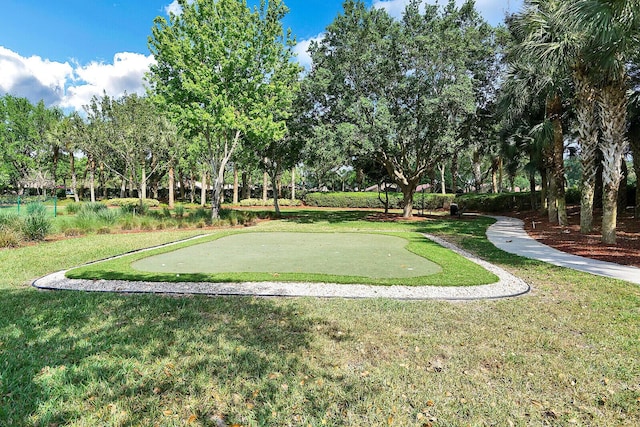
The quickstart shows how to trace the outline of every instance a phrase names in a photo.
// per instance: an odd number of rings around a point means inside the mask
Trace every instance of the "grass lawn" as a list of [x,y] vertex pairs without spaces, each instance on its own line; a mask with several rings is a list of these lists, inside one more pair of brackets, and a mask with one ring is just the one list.
[[488,243],[482,234],[490,219],[388,223],[363,221],[359,212],[323,213],[309,211],[292,214],[283,220],[263,224],[260,230],[335,231],[429,232],[439,234],[524,278],[533,285],[533,293],[516,299],[460,303],[377,300],[175,297],[66,292],[38,292],[26,283],[37,276],[115,254],[189,236],[195,232],[164,232],[122,235],[96,235],[0,252],[0,426],[117,426],[140,425],[181,426],[216,426],[221,418],[230,425],[419,425],[563,425],[634,426],[640,423],[640,286],[575,272],[505,254]]
[[[115,279],[157,281],[229,282],[264,281],[299,281],[393,285],[467,286],[494,283],[498,280],[496,276],[461,256],[443,248],[415,232],[379,233],[375,224],[359,220],[351,223],[351,228],[347,229],[335,223],[320,225],[299,224],[289,220],[284,223],[264,223],[252,229],[214,232],[211,236],[182,244],[75,269],[67,273],[67,277],[87,279]],[[325,232],[309,232],[320,227]],[[358,230],[352,227],[359,223]]]

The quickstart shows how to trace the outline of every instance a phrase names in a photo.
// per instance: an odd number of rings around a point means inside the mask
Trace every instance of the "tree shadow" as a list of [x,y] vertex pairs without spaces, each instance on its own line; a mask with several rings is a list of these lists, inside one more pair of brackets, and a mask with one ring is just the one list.
[[[128,414],[123,423],[127,425],[144,425],[163,399],[180,398],[191,395],[211,396],[213,384],[221,389],[236,388],[233,392],[225,392],[221,402],[203,403],[192,409],[199,419],[211,418],[222,407],[229,408],[240,402],[228,402],[228,395],[238,395],[239,401],[255,400],[256,388],[260,391],[259,400],[268,403],[282,398],[277,375],[287,376],[310,369],[302,358],[312,339],[310,330],[316,321],[300,311],[294,301],[234,297],[230,298],[188,297],[177,298],[142,295],[98,294],[75,292],[40,292],[22,290],[3,292],[1,306],[8,308],[0,319],[0,425],[63,425],[86,418],[87,407],[109,412],[106,408],[129,406],[133,398],[137,410]],[[268,404],[251,412],[256,419],[269,420]]]

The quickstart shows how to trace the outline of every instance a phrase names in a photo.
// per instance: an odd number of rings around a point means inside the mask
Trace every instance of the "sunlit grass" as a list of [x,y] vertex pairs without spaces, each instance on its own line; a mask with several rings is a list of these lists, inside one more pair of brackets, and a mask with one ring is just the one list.
[[[214,426],[221,420],[230,425],[349,425],[447,426],[522,425],[634,426],[640,424],[640,287],[526,260],[493,249],[481,232],[490,220],[476,221],[434,221],[419,225],[397,224],[400,230],[438,232],[517,274],[532,284],[533,293],[516,299],[460,303],[378,300],[176,297],[37,291],[25,286],[28,280],[49,272],[141,247],[181,238],[193,233],[143,233],[132,235],[94,235],[78,239],[0,251],[0,426],[123,426],[127,425]],[[333,224],[344,229],[363,227],[382,229],[393,225],[344,220]],[[315,223],[321,229],[334,220],[326,218]],[[275,221],[264,226],[275,229],[284,225]],[[302,230],[308,225],[293,223]]]

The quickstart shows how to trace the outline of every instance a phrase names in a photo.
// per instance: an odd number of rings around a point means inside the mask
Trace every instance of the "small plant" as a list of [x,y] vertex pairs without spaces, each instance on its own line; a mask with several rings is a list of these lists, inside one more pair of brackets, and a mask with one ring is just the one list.
[[46,206],[43,204],[39,202],[35,202],[27,204],[26,209],[27,216],[40,215],[46,216],[47,212]]
[[77,214],[81,208],[82,206],[82,204],[73,202],[73,203],[68,204],[65,208],[66,213],[72,215]]
[[0,226],[0,247],[5,248],[11,248],[18,247],[22,241],[20,233],[16,229],[4,226]]
[[36,214],[31,214],[25,217],[22,227],[22,232],[28,240],[37,241],[43,241],[52,228],[52,220],[45,215],[47,214],[35,213]]
[[78,228],[69,228],[64,231],[64,235],[68,237],[75,237],[80,236],[84,234],[82,230]]
[[171,218],[171,212],[168,207],[167,208],[166,206],[162,208],[162,216],[166,218]]
[[97,234],[110,234],[111,230],[109,227],[101,227],[97,230]]
[[176,204],[178,205],[175,205],[174,210],[175,216],[178,218],[182,218],[184,217],[185,209],[184,205],[180,204]]

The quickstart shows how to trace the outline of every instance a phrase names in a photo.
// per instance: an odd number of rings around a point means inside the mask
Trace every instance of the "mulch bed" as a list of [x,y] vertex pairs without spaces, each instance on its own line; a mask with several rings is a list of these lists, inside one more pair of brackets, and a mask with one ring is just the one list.
[[601,211],[594,212],[594,229],[592,233],[585,235],[580,234],[580,207],[570,207],[568,211],[569,225],[565,226],[550,224],[546,215],[535,212],[523,212],[515,214],[511,213],[506,215],[518,217],[524,221],[525,229],[531,237],[547,245],[565,252],[594,259],[632,266],[640,267],[640,218],[634,218],[631,212],[619,213],[617,225],[617,245],[606,245],[601,242],[600,226],[601,222]]

